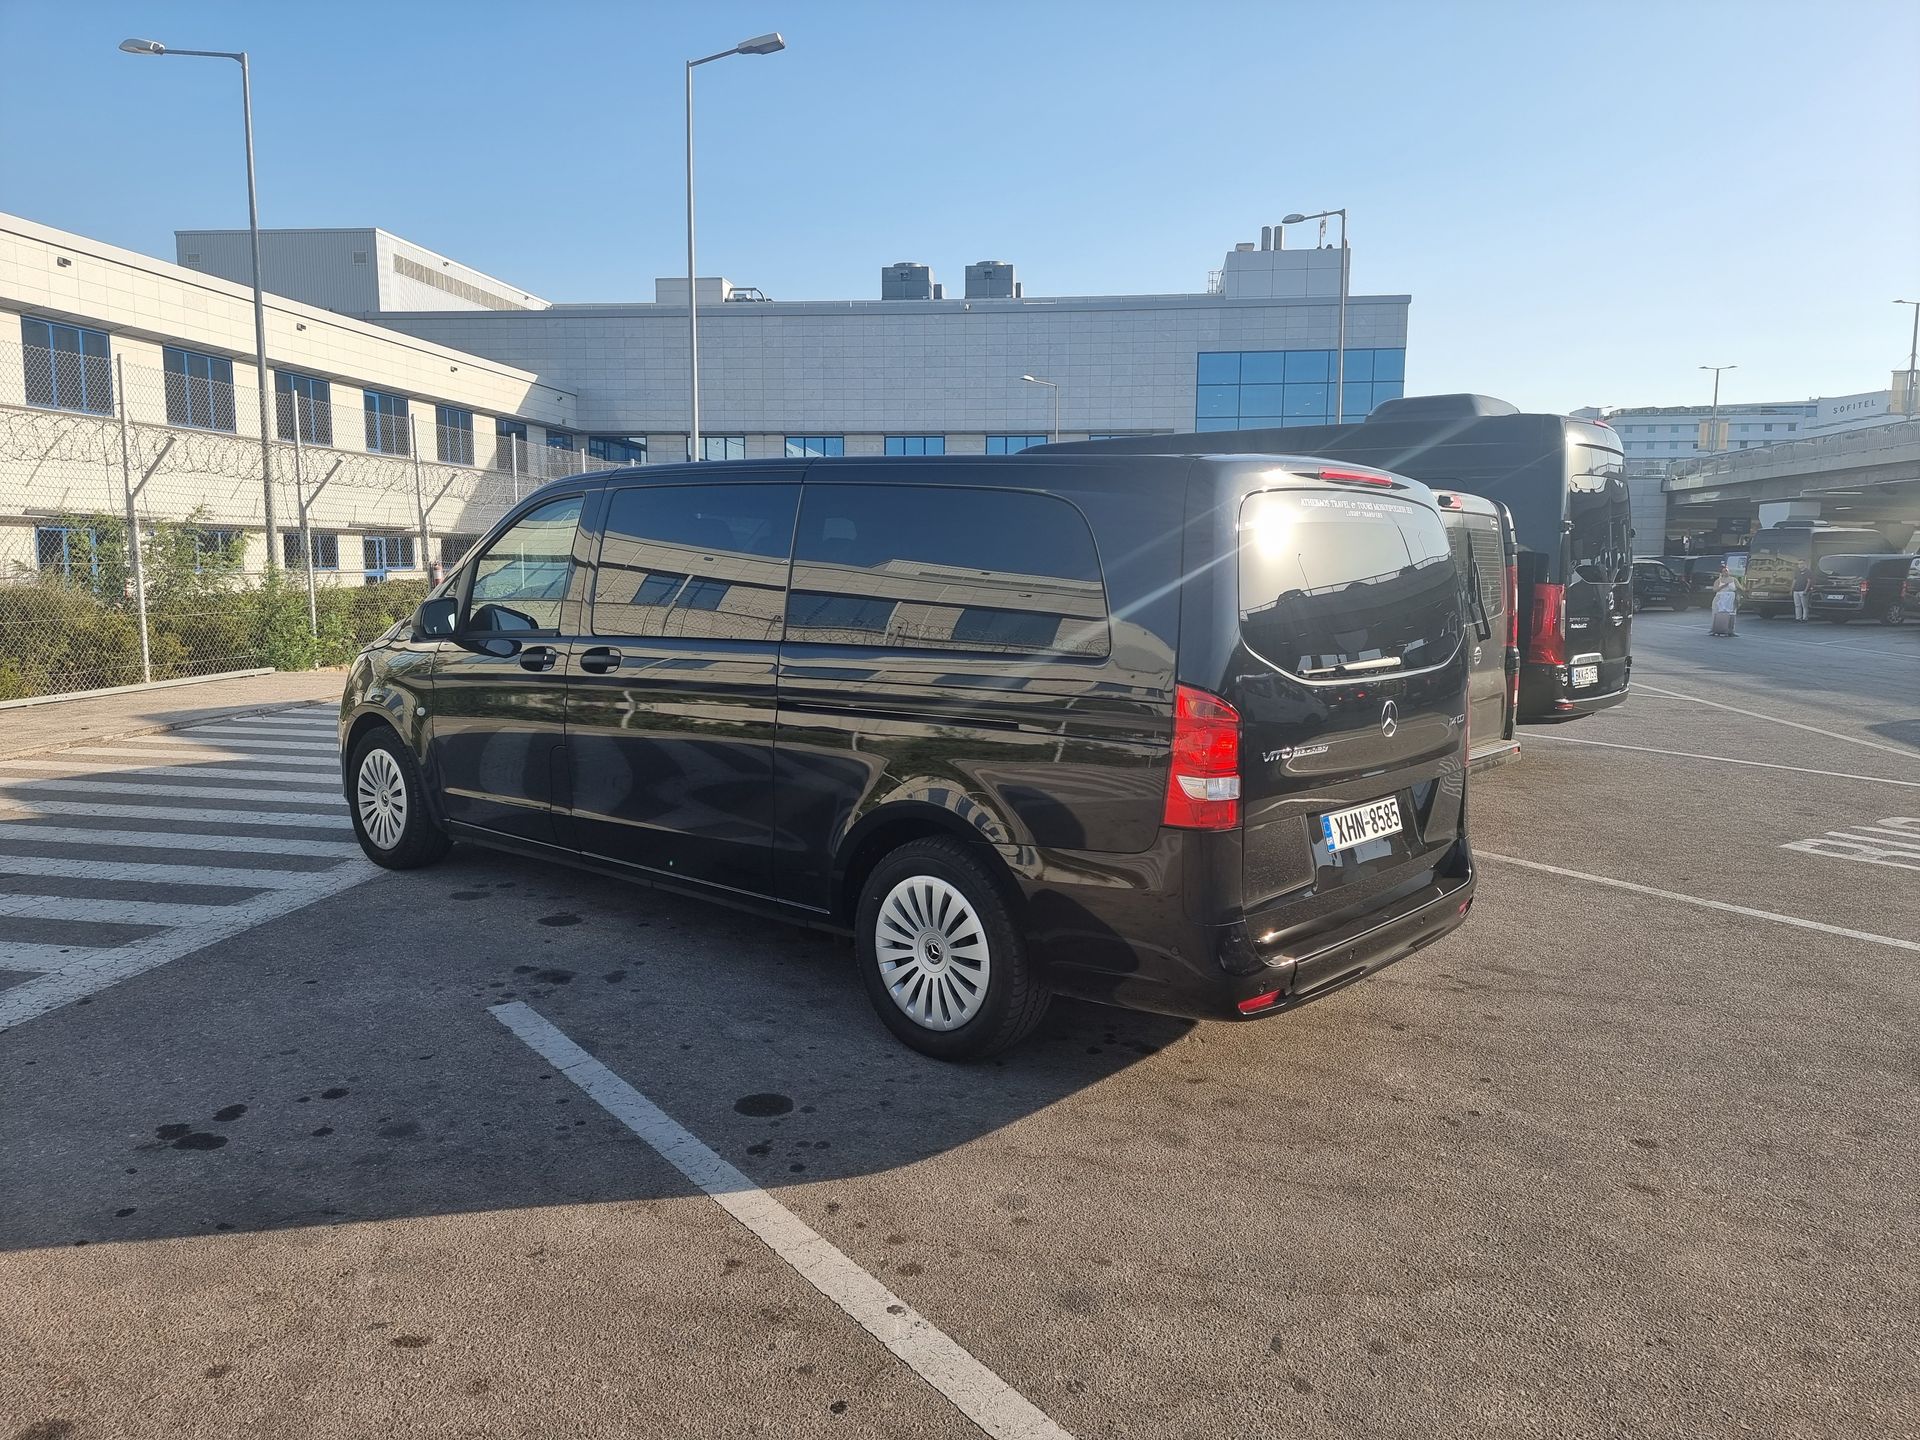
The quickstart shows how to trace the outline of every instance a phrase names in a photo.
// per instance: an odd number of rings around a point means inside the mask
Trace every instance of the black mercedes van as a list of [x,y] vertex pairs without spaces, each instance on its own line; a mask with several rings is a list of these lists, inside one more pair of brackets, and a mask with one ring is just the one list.
[[457,839],[538,855],[851,933],[865,987],[883,1021],[908,1045],[944,1059],[987,1055],[1026,1035],[1055,993],[1181,1016],[1234,1019],[1271,1015],[1328,992],[1445,935],[1465,918],[1475,885],[1467,834],[1468,663],[1456,570],[1433,498],[1420,484],[1380,471],[1280,457],[1053,456],[832,459],[656,466],[562,479],[517,504],[418,608],[352,665],[340,713],[343,777],[355,828],[370,859],[398,870],[433,862]]

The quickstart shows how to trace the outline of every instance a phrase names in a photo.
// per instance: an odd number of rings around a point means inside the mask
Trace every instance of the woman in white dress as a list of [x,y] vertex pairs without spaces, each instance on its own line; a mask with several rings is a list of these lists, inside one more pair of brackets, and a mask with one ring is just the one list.
[[1735,633],[1735,623],[1738,599],[1738,581],[1724,563],[1720,566],[1715,582],[1712,603],[1712,618],[1710,634],[1716,637],[1733,637]]

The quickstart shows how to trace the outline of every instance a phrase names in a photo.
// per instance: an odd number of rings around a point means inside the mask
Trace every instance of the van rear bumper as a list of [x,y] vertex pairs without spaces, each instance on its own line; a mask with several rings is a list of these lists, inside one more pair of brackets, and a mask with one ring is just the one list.
[[[1103,885],[1062,885],[1062,871],[1051,865],[1022,887],[1028,891],[1028,931],[1051,989],[1074,998],[1195,1019],[1254,1019],[1288,1010],[1366,976],[1436,941],[1463,923],[1477,885],[1468,844],[1463,836],[1397,886],[1381,892],[1382,903],[1357,902],[1349,911],[1300,933],[1301,901],[1284,899],[1217,925],[1187,921],[1181,896],[1169,889],[1146,893]],[[1207,837],[1165,830],[1153,869],[1163,876],[1178,876],[1185,867],[1168,851],[1189,848],[1218,857]],[[1279,943],[1269,939],[1289,925],[1295,933]],[[1243,1002],[1263,1002],[1254,1010],[1241,1010]]]
[[1629,694],[1630,660],[1617,659],[1601,662],[1601,680],[1599,686],[1577,690],[1571,685],[1570,666],[1526,663],[1521,668],[1517,716],[1522,721],[1551,720],[1589,714],[1622,703]]

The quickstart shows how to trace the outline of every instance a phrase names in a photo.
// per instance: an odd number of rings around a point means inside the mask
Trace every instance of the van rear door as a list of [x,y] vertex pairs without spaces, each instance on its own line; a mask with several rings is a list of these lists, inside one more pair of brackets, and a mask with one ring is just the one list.
[[[1468,657],[1463,638],[1460,582],[1437,511],[1415,496],[1332,487],[1256,491],[1242,501],[1238,526],[1240,655],[1228,698],[1241,715],[1245,903],[1309,883],[1339,887],[1390,871],[1457,835]],[[1437,783],[1444,773],[1453,778],[1445,797]]]

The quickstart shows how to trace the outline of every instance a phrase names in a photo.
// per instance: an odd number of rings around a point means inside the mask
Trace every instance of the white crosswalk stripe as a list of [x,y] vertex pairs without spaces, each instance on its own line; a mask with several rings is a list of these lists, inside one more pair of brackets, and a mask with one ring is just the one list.
[[0,762],[0,1031],[374,877],[379,871],[359,855],[340,788],[335,708],[318,706],[142,736],[130,736]]

